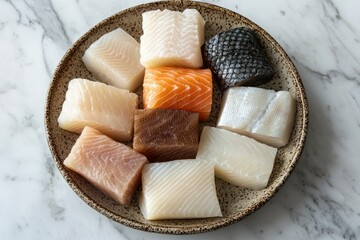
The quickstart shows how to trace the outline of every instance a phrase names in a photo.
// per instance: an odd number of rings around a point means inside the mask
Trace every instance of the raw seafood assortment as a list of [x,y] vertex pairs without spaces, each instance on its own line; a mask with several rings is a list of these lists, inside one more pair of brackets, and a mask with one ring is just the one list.
[[140,209],[143,214],[145,219],[149,220],[170,219],[198,218],[213,217],[221,217],[222,215],[216,193],[214,174],[214,167],[206,161],[193,160],[178,160],[169,162],[148,164],[144,166],[142,173],[142,191],[139,202]]
[[131,140],[133,136],[133,124],[134,112],[137,107],[138,101],[138,97],[135,93],[131,93],[127,90],[114,87],[98,82],[78,78],[70,81],[68,87],[65,100],[58,120],[60,128],[73,132],[80,133],[86,125],[98,130],[116,140],[123,141]]
[[184,68],[162,67],[157,68],[153,67],[146,68],[143,86],[143,104],[145,109],[165,108],[185,110],[199,113],[199,117],[200,121],[206,121],[210,115],[212,103],[212,75],[210,69],[192,69]]
[[140,40],[141,63],[146,67],[159,67],[164,66],[197,68],[201,67],[203,63],[201,51],[201,47],[204,41],[204,20],[198,11],[194,9],[187,9],[182,12],[172,11],[166,9],[162,11],[159,10],[149,11],[142,14],[143,19],[142,23],[143,33]]
[[241,186],[257,190],[266,187],[272,170],[277,151],[277,149],[259,142],[253,139],[222,129],[206,126],[203,129],[196,158],[201,159],[214,164],[215,168],[215,175],[220,178],[236,186]]
[[[216,217],[222,216],[216,193],[214,175],[237,186],[260,190],[267,186],[273,167],[278,147],[285,145],[289,141],[295,113],[295,100],[288,91],[277,92],[253,87],[235,87],[245,85],[257,85],[271,80],[274,72],[254,32],[248,28],[243,27],[231,29],[213,37],[204,44],[204,20],[196,9],[186,9],[183,13],[169,10],[143,12],[143,33],[140,45],[128,34],[120,28],[104,35],[87,49],[83,57],[84,64],[98,79],[112,86],[83,79],[70,80],[64,104],[58,120],[60,128],[81,134],[63,164],[70,169],[85,177],[88,181],[121,204],[128,205],[141,177],[142,181],[142,190],[139,201],[140,209],[146,220]],[[199,121],[206,121],[211,113],[213,88],[212,74],[225,92],[218,117],[217,128],[204,126],[199,144],[198,134]],[[138,95],[132,92],[143,82],[143,109],[137,110]],[[110,138],[120,141],[133,140],[133,149]],[[209,69],[195,69],[203,66],[203,58]]]
[[99,79],[108,84],[113,86],[131,91],[135,90],[142,82],[144,72],[144,68],[140,62],[140,45],[135,39],[119,27],[111,32],[104,35],[90,46],[86,51],[82,59],[85,65],[88,69],[91,72]]
[[219,114],[217,125],[217,127],[225,129],[251,137],[261,142],[274,147],[282,147],[288,143],[293,126],[295,114],[296,102],[289,92],[285,91],[276,91],[252,87],[235,87],[233,88],[229,88],[224,94],[221,108]]
[[273,69],[269,63],[265,54],[254,32],[250,29],[246,27],[241,27],[225,31],[216,35],[204,43],[204,60],[209,67],[216,75],[223,90],[224,90],[230,87],[248,85],[255,86],[270,80],[274,73]]
[[195,158],[198,148],[198,134],[199,114],[182,110],[168,109],[153,109],[139,110],[141,109],[135,111],[134,124],[134,131],[133,148],[138,152],[145,155],[150,162],[160,162],[180,159]]
[[64,162],[65,166],[78,173],[84,177],[96,187],[120,203],[125,205],[129,205],[133,194],[140,182],[142,167],[148,162],[145,156],[135,151],[131,148],[121,143],[115,141],[105,135],[94,129],[86,126],[72,148],[70,153]]

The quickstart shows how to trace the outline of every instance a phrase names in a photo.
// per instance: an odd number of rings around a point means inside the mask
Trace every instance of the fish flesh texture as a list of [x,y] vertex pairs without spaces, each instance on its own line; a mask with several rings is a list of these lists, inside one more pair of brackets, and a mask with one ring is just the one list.
[[95,129],[86,126],[72,148],[70,153],[64,162],[65,166],[81,175],[100,190],[118,202],[124,205],[129,205],[134,192],[140,183],[142,169],[145,164],[148,163],[146,157],[138,153],[131,148],[121,143],[118,143]]
[[146,69],[143,86],[143,104],[145,109],[164,108],[184,110],[194,112],[198,112],[200,121],[206,121],[210,115],[212,103],[212,75],[210,69],[194,69],[184,68],[162,67],[150,67]]
[[218,82],[224,91],[229,87],[250,85],[255,86],[270,81],[274,73],[274,71],[268,60],[254,31],[246,27],[241,27],[239,28],[235,28],[219,33],[207,41],[203,47],[204,61],[217,77]]
[[198,132],[199,114],[182,110],[168,109],[148,109],[144,110],[136,110],[134,118],[134,132],[133,149],[146,156],[150,162],[160,162],[181,159],[195,158],[198,147]]
[[140,40],[141,63],[146,67],[160,67],[164,66],[197,68],[201,67],[203,63],[201,51],[201,47],[204,42],[204,26],[205,22],[199,12],[195,9],[187,9],[182,12],[172,11],[166,9],[162,11],[160,10],[149,11],[142,14],[143,19],[142,23],[143,33]]
[[86,50],[82,60],[89,71],[99,80],[103,82],[116,87],[133,91],[142,83],[144,72],[144,68],[140,62],[140,45],[136,40],[121,28],[117,28],[101,37],[96,41]]
[[201,159],[214,164],[215,168],[215,175],[220,178],[234,185],[258,190],[266,187],[273,168],[275,157],[276,157],[277,149],[259,142],[253,139],[222,129],[206,126],[203,129],[196,158]]
[[132,139],[133,133],[133,124],[134,112],[137,107],[138,101],[138,97],[135,93],[131,93],[127,90],[121,89],[107,85],[103,83],[78,78],[70,81],[69,83],[65,101],[62,106],[62,110],[58,119],[59,126],[66,130],[80,134],[85,126],[89,126],[98,130],[112,138],[119,141],[127,141]]
[[139,203],[140,209],[146,220],[173,219],[208,218],[209,217],[221,217],[222,215],[216,193],[214,170],[213,165],[205,161],[197,160],[178,160],[169,162],[157,163],[151,163],[144,166],[142,173],[142,192],[140,196]]
[[274,147],[282,147],[288,143],[294,123],[296,107],[296,102],[293,96],[287,91],[280,91],[276,92],[272,90],[263,89],[254,87],[235,87],[227,90],[224,94],[223,99],[218,118],[217,127],[229,130],[255,139],[261,142]]

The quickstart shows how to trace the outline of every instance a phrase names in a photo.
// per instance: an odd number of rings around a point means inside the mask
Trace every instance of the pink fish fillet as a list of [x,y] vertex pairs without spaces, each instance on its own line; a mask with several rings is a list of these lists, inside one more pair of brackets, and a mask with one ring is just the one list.
[[143,155],[138,153],[131,148],[123,144],[119,143],[104,135],[95,129],[86,126],[72,148],[70,153],[64,162],[65,166],[83,176],[100,190],[108,195],[123,205],[129,205],[133,194],[140,182],[142,169],[145,164],[148,163],[147,158]]

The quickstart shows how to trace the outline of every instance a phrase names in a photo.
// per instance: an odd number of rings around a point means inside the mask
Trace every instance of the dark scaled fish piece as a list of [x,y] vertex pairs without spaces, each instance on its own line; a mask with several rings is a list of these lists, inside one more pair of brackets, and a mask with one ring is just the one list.
[[230,87],[239,86],[255,86],[270,81],[274,73],[274,70],[267,60],[266,54],[262,49],[260,43],[255,34],[252,30],[246,27],[239,27],[217,34],[206,42],[203,47],[203,55],[205,63],[213,72],[216,75],[223,90],[225,90]]

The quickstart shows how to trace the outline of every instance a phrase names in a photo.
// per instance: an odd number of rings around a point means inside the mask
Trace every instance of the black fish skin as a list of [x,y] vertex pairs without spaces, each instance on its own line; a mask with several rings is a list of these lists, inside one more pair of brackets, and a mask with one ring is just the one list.
[[267,60],[266,54],[262,50],[261,46],[254,32],[250,29],[246,27],[239,27],[217,34],[206,42],[203,47],[203,58],[205,63],[212,71],[216,76],[223,91],[230,87],[239,86],[255,86],[270,81],[274,74],[274,70]]

